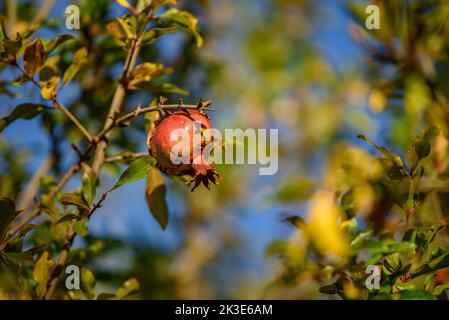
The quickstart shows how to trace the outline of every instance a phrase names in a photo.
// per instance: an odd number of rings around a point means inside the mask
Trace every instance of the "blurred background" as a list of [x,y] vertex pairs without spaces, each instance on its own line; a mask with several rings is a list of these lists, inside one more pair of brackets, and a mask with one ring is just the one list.
[[[366,35],[359,21],[368,2],[335,0],[257,0],[239,1],[217,0],[180,0],[177,6],[196,14],[205,45],[198,50],[188,35],[178,32],[167,35],[141,53],[141,59],[160,62],[174,70],[167,79],[190,93],[183,100],[192,104],[202,97],[214,100],[212,122],[216,128],[262,128],[279,130],[279,172],[273,176],[259,176],[259,165],[218,165],[217,169],[222,177],[221,184],[209,191],[202,187],[191,193],[181,182],[167,178],[170,219],[167,230],[163,231],[151,215],[144,197],[145,181],[129,184],[114,192],[89,222],[90,236],[76,239],[72,261],[85,264],[96,274],[98,291],[113,291],[130,276],[139,279],[141,290],[137,298],[207,299],[212,298],[254,299],[267,298],[325,298],[317,290],[322,284],[316,274],[304,272],[289,281],[279,280],[286,267],[276,254],[276,245],[287,239],[300,240],[296,228],[285,219],[294,215],[305,217],[309,204],[308,198],[328,175],[328,165],[333,154],[348,145],[361,146],[356,134],[365,134],[380,144],[385,143],[397,151],[409,141],[410,133],[420,126],[395,110],[383,112],[388,99],[382,91],[373,89],[373,83],[382,77],[387,78],[394,70],[375,68],[358,42]],[[62,102],[88,122],[89,129],[98,130],[105,115],[113,87],[110,80],[120,75],[123,58],[100,31],[108,21],[127,11],[114,1],[74,1],[58,0],[49,13],[45,25],[36,35],[48,40],[61,33],[72,33],[83,43],[94,43],[92,50],[104,50],[93,64],[106,66],[106,70],[91,68],[76,79],[59,97]],[[62,126],[44,127],[50,120],[41,116],[29,120],[14,121],[0,136],[0,194],[17,199],[25,181],[35,172],[47,154],[56,148],[60,160],[52,171],[57,174],[63,172],[77,159],[68,141],[81,140],[75,129]],[[134,125],[114,134],[110,155],[126,150],[146,151],[144,122],[141,118]],[[19,102],[40,101],[40,94],[30,83],[18,88],[0,89],[0,117],[6,116]],[[18,20],[14,26],[19,29],[24,21],[31,21],[44,1],[18,1]],[[81,7],[81,31],[68,31],[63,24],[65,8],[72,3]],[[109,188],[127,165],[109,164],[103,172],[99,194]],[[131,110],[139,103],[148,104],[157,94],[140,91],[126,98],[124,110]],[[1,84],[18,74],[5,68],[0,75]],[[79,179],[75,178],[64,189],[79,188]],[[2,14],[7,14],[8,0],[0,4]],[[180,95],[169,94],[169,101],[176,102]]]

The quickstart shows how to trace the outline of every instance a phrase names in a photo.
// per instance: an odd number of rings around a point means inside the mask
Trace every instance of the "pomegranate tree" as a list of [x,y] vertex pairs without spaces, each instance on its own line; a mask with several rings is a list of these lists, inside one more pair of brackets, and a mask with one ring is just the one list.
[[[166,174],[171,175],[188,175],[193,178],[187,183],[194,183],[192,190],[193,192],[202,182],[206,188],[210,189],[210,182],[217,184],[216,177],[219,177],[217,171],[209,164],[202,151],[209,143],[213,143],[211,139],[204,139],[203,131],[212,128],[211,122],[208,117],[202,110],[192,109],[184,109],[167,115],[157,122],[148,135],[147,144],[150,156],[156,159],[157,167]],[[181,150],[190,150],[188,154],[182,156],[188,158],[181,163],[173,163],[171,156],[179,143],[176,139],[172,139],[172,134],[176,130],[180,130],[188,139],[183,140]]]

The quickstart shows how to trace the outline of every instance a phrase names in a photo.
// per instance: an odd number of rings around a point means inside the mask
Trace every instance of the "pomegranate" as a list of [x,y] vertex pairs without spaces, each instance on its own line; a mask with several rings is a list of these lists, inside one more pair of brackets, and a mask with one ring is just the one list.
[[[211,141],[205,141],[202,135],[203,130],[212,128],[211,122],[203,111],[194,109],[185,109],[169,114],[155,124],[148,135],[147,144],[150,156],[156,159],[156,164],[159,169],[166,174],[171,175],[188,175],[193,178],[187,184],[194,183],[192,190],[193,192],[202,182],[206,188],[210,189],[210,182],[218,184],[216,178],[220,176],[215,169],[211,166],[205,158],[202,151]],[[173,130],[184,130],[183,134],[189,138],[182,141],[182,150],[189,148],[191,154],[183,155],[188,160],[178,164],[173,163],[170,156],[173,155],[174,147],[179,141],[172,141],[171,137]]]

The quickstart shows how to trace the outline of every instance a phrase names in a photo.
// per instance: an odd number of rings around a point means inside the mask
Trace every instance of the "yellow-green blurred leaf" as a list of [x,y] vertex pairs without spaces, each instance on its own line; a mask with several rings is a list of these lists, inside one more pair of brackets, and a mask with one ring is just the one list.
[[164,181],[160,172],[156,168],[152,168],[148,173],[146,191],[146,200],[152,214],[159,224],[163,230],[165,229],[168,223],[168,210],[166,202],[166,187]]

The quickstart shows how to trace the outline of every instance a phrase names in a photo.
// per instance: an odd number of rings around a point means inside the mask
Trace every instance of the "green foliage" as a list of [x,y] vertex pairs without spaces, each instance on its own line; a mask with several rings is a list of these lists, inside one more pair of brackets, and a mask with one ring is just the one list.
[[146,177],[149,171],[154,164],[154,159],[147,157],[143,157],[132,162],[122,174],[118,180],[110,190],[110,192],[126,184],[140,180]]

